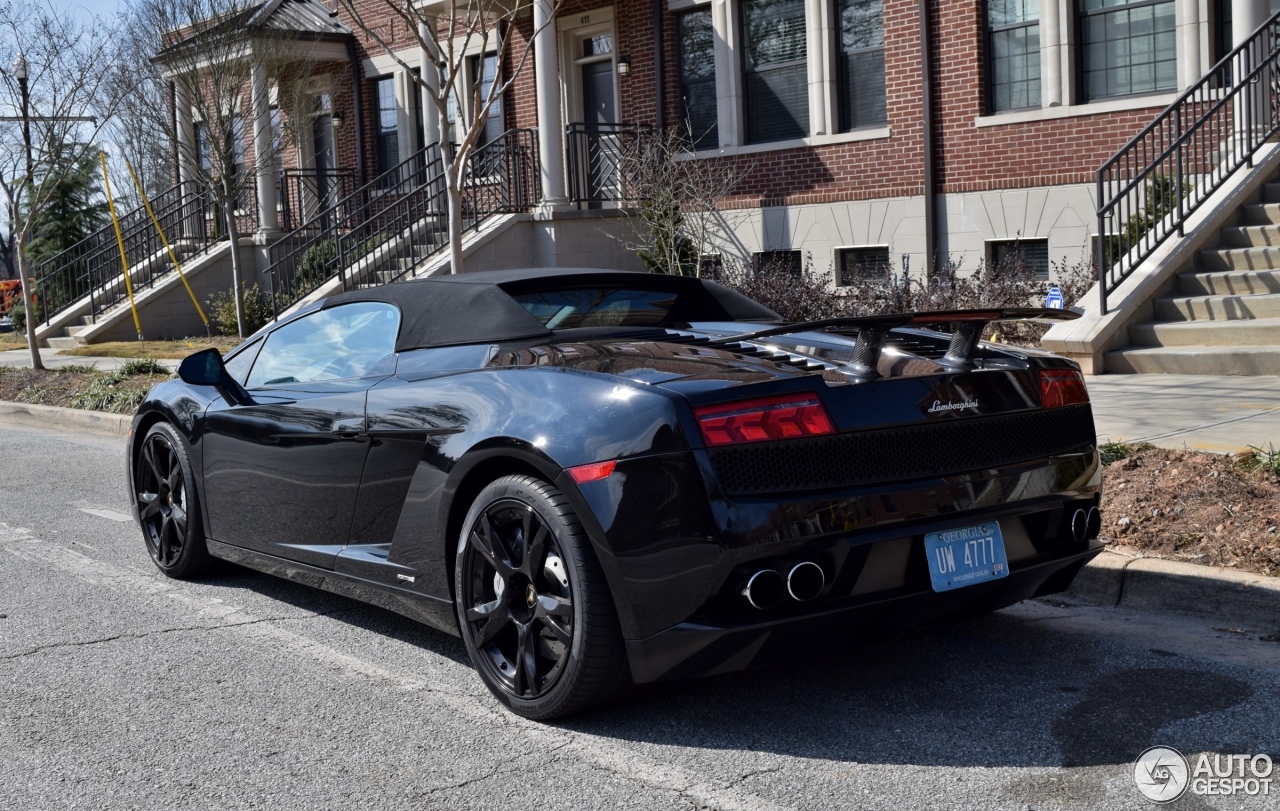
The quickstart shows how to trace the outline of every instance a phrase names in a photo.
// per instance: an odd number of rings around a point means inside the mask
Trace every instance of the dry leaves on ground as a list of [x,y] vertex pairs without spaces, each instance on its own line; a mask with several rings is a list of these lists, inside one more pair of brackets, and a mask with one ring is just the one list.
[[1280,478],[1266,470],[1249,470],[1250,457],[1128,445],[1130,455],[1103,468],[1103,537],[1110,537],[1114,545],[1131,548],[1149,556],[1234,568],[1267,575],[1280,575]]

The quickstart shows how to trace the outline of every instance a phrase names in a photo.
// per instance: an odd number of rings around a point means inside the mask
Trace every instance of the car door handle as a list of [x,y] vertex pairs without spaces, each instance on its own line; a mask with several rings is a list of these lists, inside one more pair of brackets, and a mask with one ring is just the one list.
[[358,438],[365,435],[365,418],[335,419],[332,425],[332,433],[344,438]]

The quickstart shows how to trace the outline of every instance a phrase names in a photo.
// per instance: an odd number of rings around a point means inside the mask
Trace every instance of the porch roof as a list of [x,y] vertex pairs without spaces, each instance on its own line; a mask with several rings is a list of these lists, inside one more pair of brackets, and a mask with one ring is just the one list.
[[178,53],[192,47],[198,47],[202,41],[241,30],[245,39],[262,36],[315,41],[345,41],[353,37],[353,31],[339,20],[336,13],[316,0],[267,0],[267,2],[249,6],[227,18],[190,32],[165,46],[154,56],[153,61],[162,64]]

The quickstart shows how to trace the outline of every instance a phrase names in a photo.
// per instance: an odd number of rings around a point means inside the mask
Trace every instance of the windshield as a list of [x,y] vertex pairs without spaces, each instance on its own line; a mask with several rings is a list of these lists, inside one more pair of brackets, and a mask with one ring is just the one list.
[[610,288],[584,288],[559,290],[513,295],[514,299],[546,327],[551,330],[606,326],[643,326],[663,324],[678,299],[678,293]]

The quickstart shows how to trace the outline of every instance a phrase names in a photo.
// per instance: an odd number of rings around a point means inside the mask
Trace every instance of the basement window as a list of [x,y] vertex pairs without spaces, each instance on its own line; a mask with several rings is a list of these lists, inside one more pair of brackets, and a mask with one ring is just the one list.
[[803,274],[803,259],[802,252],[797,250],[776,250],[757,252],[753,253],[753,269],[759,273],[773,273],[786,274],[799,279]]
[[837,286],[848,286],[867,281],[887,281],[891,274],[890,256],[888,246],[874,246],[870,247],[846,248],[837,250]]
[[1036,280],[1049,281],[1050,274],[1047,239],[1028,239],[1024,240],[1013,240],[993,241],[988,243],[988,262],[1000,269],[1017,269],[1032,272]]

